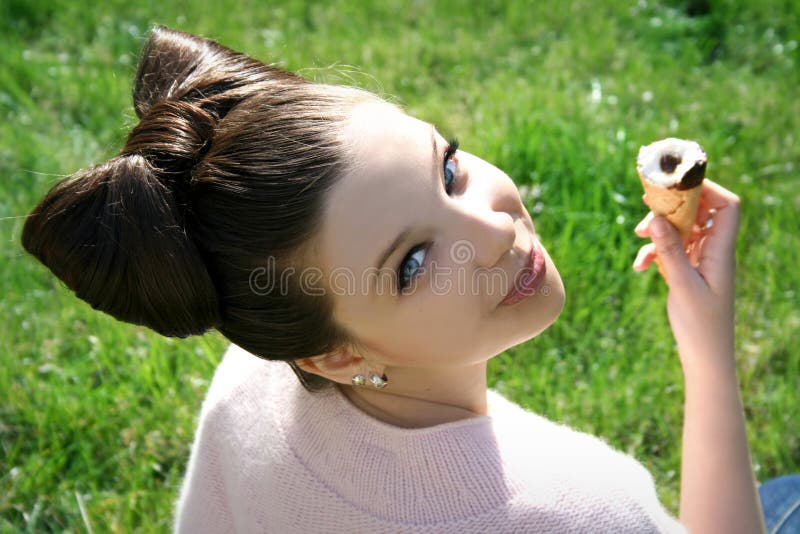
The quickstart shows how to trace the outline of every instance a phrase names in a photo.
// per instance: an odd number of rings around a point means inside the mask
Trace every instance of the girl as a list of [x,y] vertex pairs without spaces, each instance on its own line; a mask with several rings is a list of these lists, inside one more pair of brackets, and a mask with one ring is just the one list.
[[693,242],[695,266],[685,254],[675,230],[664,219],[647,217],[636,233],[653,241],[642,248],[633,268],[644,271],[658,254],[671,284],[667,305],[687,384],[680,520],[670,516],[658,501],[651,475],[636,461],[596,439],[521,409],[485,386],[488,359],[543,332],[560,315],[565,288],[511,179],[499,169],[442,138],[433,126],[362,90],[312,83],[205,39],[158,27],[146,44],[135,80],[134,102],[139,121],[120,154],[55,186],[26,220],[23,245],[90,305],[125,321],[145,325],[165,335],[182,337],[217,329],[233,343],[217,371],[204,403],[174,523],[179,532],[472,531],[757,532],[764,529],[745,433],[733,356],[734,245],[738,227],[738,197],[707,180]]

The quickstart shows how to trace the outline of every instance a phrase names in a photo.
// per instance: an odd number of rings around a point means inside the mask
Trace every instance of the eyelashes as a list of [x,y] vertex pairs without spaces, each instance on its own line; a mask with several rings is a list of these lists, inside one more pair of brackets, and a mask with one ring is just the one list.
[[454,137],[449,142],[443,158],[444,161],[444,165],[446,165],[447,161],[453,156],[459,147],[459,143],[458,139]]
[[444,155],[443,162],[443,171],[445,192],[449,195],[452,193],[452,187],[455,181],[457,170],[457,162],[452,159],[458,148],[458,140],[454,137],[449,143]]

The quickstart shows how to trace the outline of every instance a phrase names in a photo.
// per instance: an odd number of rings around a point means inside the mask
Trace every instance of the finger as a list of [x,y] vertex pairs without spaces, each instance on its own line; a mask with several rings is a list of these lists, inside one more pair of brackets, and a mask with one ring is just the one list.
[[729,199],[727,205],[716,208],[711,225],[706,224],[704,232],[709,238],[707,244],[704,246],[702,258],[706,257],[712,259],[721,259],[725,257],[732,256],[739,227],[739,200],[737,196],[733,199]]
[[695,223],[701,227],[705,225],[707,221],[714,218],[718,212],[718,209],[711,207],[705,203],[701,202],[698,207],[698,210],[695,219]]
[[634,230],[637,236],[644,238],[649,237],[649,232],[648,228],[651,221],[653,217],[653,212],[651,211],[638,223]]
[[703,235],[697,240],[691,243],[687,252],[689,259],[690,264],[694,267],[698,267],[700,260],[702,248],[703,247],[706,236]]
[[656,251],[656,247],[654,243],[648,243],[640,248],[634,261],[633,268],[635,271],[640,272],[647,270],[652,262],[654,261],[657,255]]
[[708,178],[704,178],[703,182],[701,196],[701,203],[707,207],[718,209],[732,203],[738,204],[739,198],[737,195]]
[[687,246],[708,234],[712,231],[715,224],[714,218],[717,214],[717,210],[713,208],[700,208],[696,220],[692,226],[691,234],[687,242]]
[[739,227],[739,212],[740,200],[737,195],[711,180],[707,178],[703,181],[703,187],[696,220],[698,224],[697,230],[699,236],[706,236],[701,247],[697,247],[697,261],[698,269],[703,277],[708,281],[717,280],[725,280],[718,278],[724,274],[732,274],[731,264],[733,259],[736,238]]
[[676,228],[663,217],[659,216],[652,219],[650,226],[651,237],[656,247],[656,251],[666,279],[671,288],[680,291],[691,291],[696,281],[698,275],[690,263],[679,233]]

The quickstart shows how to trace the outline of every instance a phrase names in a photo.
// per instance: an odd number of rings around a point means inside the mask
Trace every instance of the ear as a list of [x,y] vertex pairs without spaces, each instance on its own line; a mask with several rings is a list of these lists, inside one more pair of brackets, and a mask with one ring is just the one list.
[[361,355],[349,350],[339,350],[322,355],[295,360],[295,363],[304,371],[318,375],[341,384],[350,385],[353,376],[359,374],[366,374],[367,370],[381,374],[383,373],[383,365],[379,370],[376,366],[367,364],[365,360]]

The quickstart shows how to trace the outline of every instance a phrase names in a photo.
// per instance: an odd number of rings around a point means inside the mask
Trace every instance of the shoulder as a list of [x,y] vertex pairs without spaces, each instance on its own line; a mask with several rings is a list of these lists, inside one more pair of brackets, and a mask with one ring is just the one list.
[[[683,528],[663,507],[658,499],[653,477],[645,467],[633,457],[614,448],[602,439],[550,420],[525,409],[490,390],[490,403],[499,449],[510,479],[519,486],[520,506],[531,507],[537,514],[551,506],[557,517],[567,515],[570,522],[592,520],[595,526],[587,523],[587,529],[618,530],[624,525],[637,525],[637,531],[654,531],[685,532]],[[610,522],[603,527],[604,521]]]
[[532,457],[551,460],[551,464],[539,466],[539,472],[547,471],[548,465],[552,465],[554,471],[588,475],[618,474],[622,471],[649,478],[649,472],[634,458],[615,449],[599,437],[579,431],[567,425],[553,421],[520,406],[490,390],[490,400],[495,431],[504,454],[510,462],[522,460],[529,464]]
[[203,413],[220,405],[228,405],[235,402],[243,397],[247,397],[259,389],[264,388],[275,389],[291,370],[285,362],[265,360],[255,356],[236,345],[231,344],[225,353],[222,360],[216,369],[210,386],[203,404]]
[[246,428],[272,426],[275,413],[279,413],[286,403],[287,389],[296,379],[290,367],[284,361],[269,361],[255,356],[232,343],[215,371],[201,408],[198,424],[198,437],[207,441],[221,435],[241,435],[242,429]]
[[[247,502],[248,495],[244,479],[253,474],[263,482],[268,482],[269,477],[265,475],[274,457],[285,452],[276,436],[275,414],[285,402],[286,381],[294,377],[292,371],[284,362],[262,360],[235,345],[231,345],[218,365],[202,406],[187,468],[176,510],[175,530],[181,532],[229,531],[241,518],[240,502]],[[264,448],[263,443],[271,443],[270,448]]]

